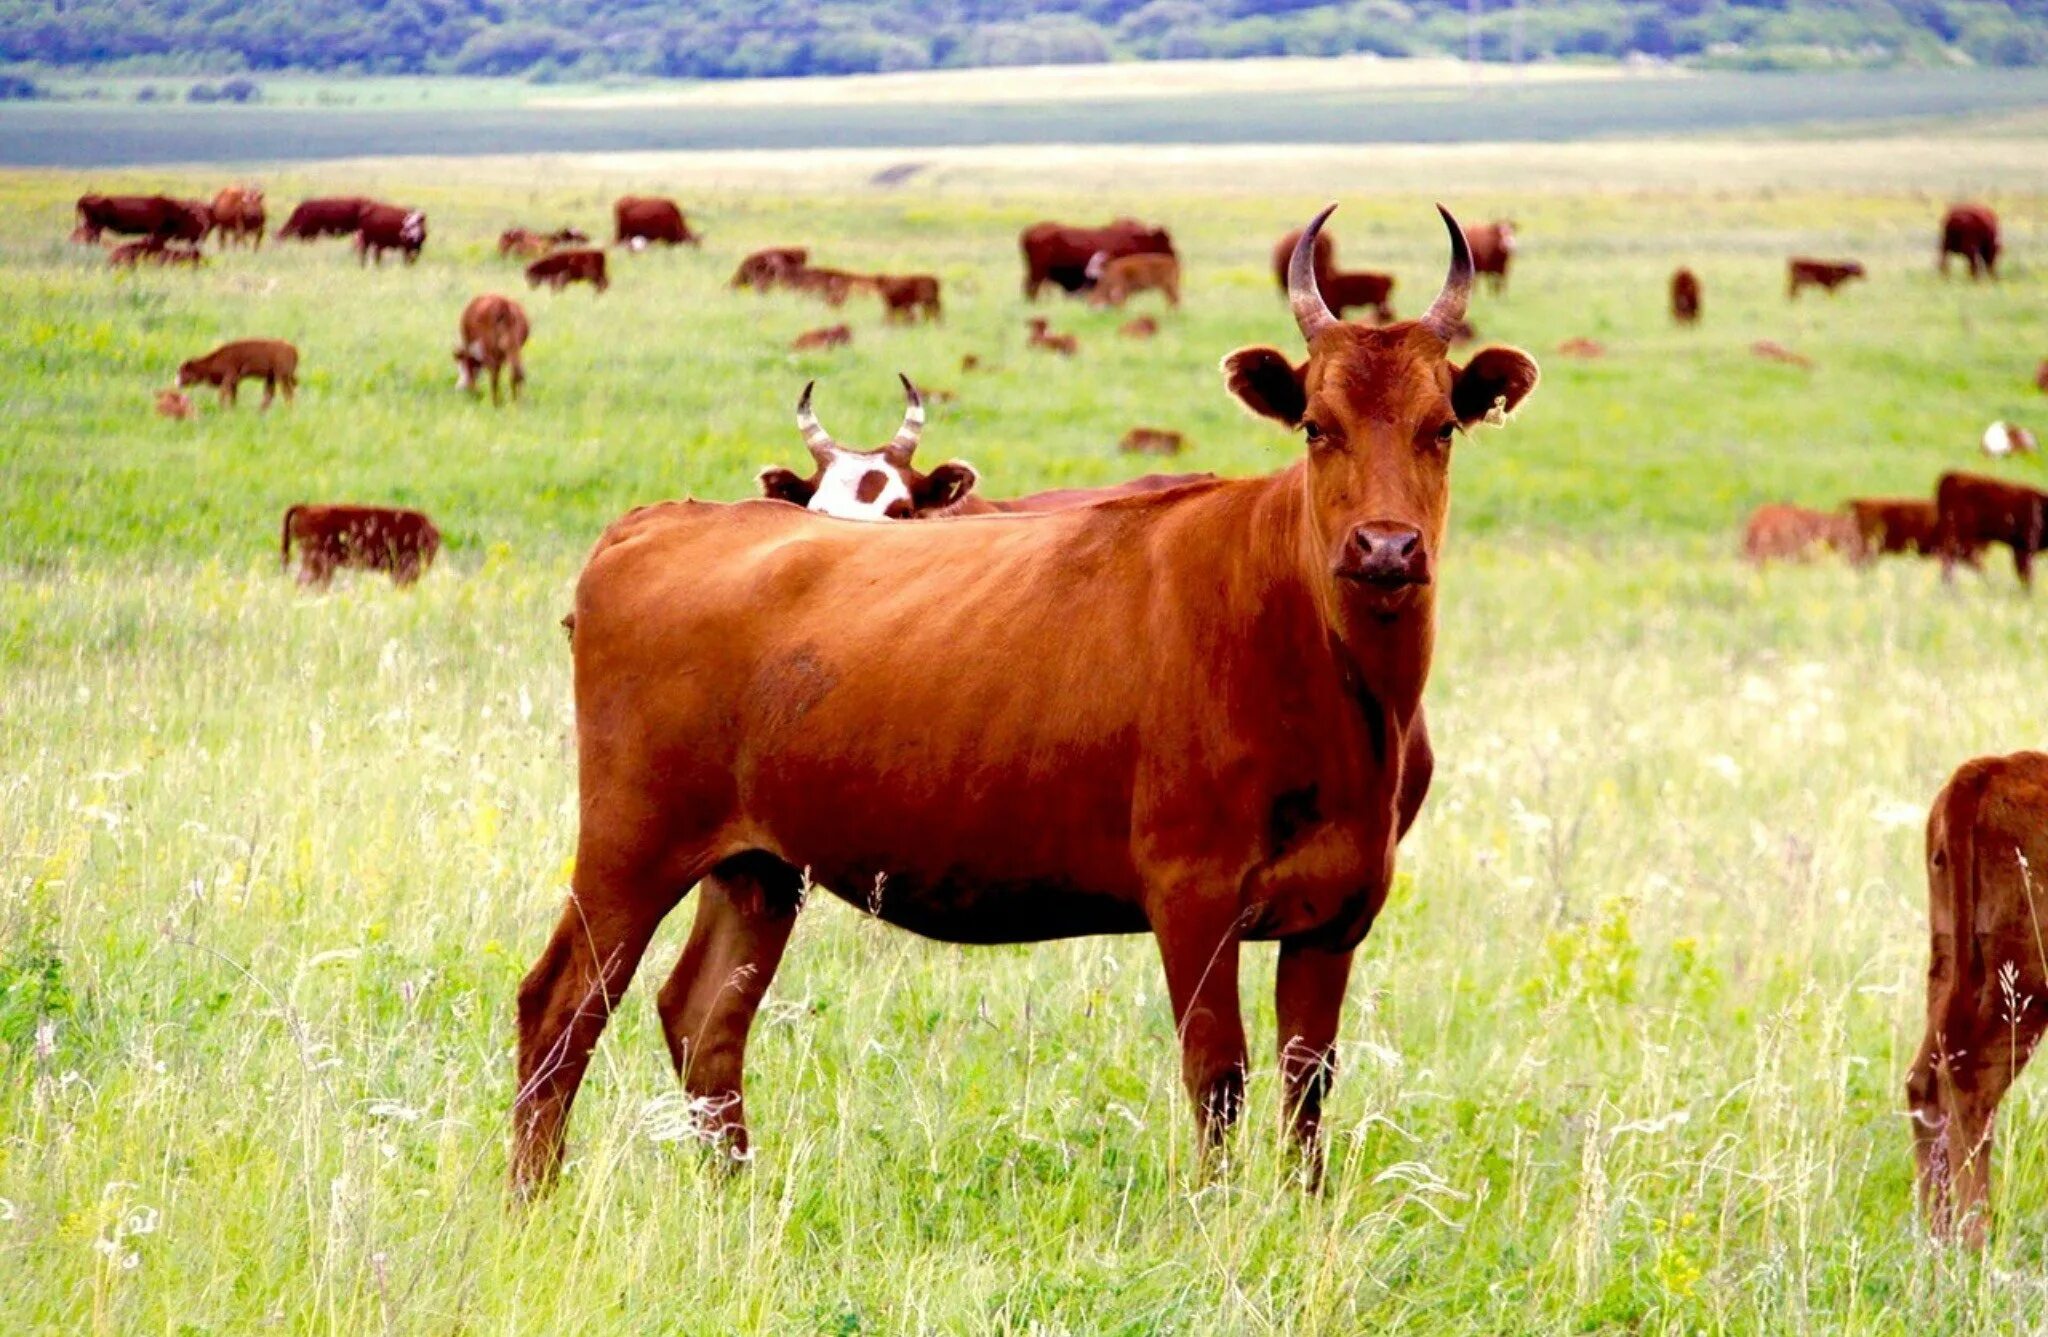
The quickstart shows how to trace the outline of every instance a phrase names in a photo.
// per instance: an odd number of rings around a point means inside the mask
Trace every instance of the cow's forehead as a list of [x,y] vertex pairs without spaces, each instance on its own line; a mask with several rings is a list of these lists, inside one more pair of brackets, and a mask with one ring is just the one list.
[[891,506],[912,501],[912,493],[901,470],[887,462],[880,452],[868,453],[840,450],[820,474],[808,510],[847,519],[876,520],[887,519]]
[[1454,377],[1439,340],[1414,327],[1377,330],[1346,326],[1342,340],[1332,339],[1312,360],[1306,388],[1311,396],[1375,419],[1390,420],[1437,407],[1449,397]]

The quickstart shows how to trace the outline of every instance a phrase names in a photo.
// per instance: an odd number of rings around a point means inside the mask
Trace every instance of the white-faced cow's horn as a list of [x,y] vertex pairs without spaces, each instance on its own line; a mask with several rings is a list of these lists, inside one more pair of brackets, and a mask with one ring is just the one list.
[[1451,241],[1451,261],[1444,285],[1419,323],[1449,343],[1461,333],[1474,278],[1473,260],[1463,230],[1449,211],[1439,204],[1438,209],[1448,228]]
[[838,448],[837,443],[822,427],[810,407],[815,380],[807,383],[797,406],[797,422],[807,448],[821,467],[829,465]]
[[1289,263],[1288,284],[1290,306],[1304,339],[1311,342],[1322,331],[1341,322],[1330,310],[1321,294],[1315,270],[1314,257],[1317,238],[1324,223],[1338,205],[1332,203],[1315,216],[1298,239]]
[[892,463],[901,467],[909,464],[918,445],[925,422],[925,411],[918,391],[905,375],[899,372],[899,378],[905,391],[906,407],[902,423],[894,437],[884,448],[885,455]]

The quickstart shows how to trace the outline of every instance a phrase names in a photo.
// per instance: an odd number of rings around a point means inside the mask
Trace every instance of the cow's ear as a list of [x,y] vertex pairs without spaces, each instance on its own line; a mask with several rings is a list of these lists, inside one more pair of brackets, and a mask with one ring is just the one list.
[[1266,345],[1234,351],[1223,359],[1221,366],[1229,391],[1251,412],[1280,422],[1290,427],[1299,425],[1306,408],[1302,369],[1294,366],[1280,350]]
[[767,467],[756,476],[761,495],[768,498],[782,500],[801,507],[807,507],[816,490],[810,481],[783,467]]
[[921,512],[943,509],[964,500],[971,492],[979,480],[975,469],[964,461],[954,460],[940,465],[913,485],[913,498],[916,511]]
[[1538,366],[1531,357],[1519,349],[1495,346],[1482,350],[1457,372],[1452,397],[1454,411],[1462,424],[1469,426],[1478,423],[1501,426],[1534,388],[1540,375]]

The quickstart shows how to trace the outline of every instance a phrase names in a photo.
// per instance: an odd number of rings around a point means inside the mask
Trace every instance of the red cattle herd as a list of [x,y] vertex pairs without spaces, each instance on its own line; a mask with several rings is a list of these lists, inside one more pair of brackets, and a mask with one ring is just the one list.
[[696,923],[658,1004],[674,1065],[735,1156],[747,1154],[741,1075],[747,1034],[793,927],[807,878],[887,921],[937,939],[977,944],[1149,931],[1159,944],[1202,1142],[1213,1146],[1241,1111],[1246,1065],[1237,964],[1243,941],[1278,941],[1279,1055],[1292,1128],[1313,1163],[1351,955],[1386,901],[1398,840],[1424,800],[1432,761],[1420,703],[1434,644],[1436,581],[1447,529],[1449,455],[1462,428],[1503,420],[1536,385],[1537,365],[1521,351],[1493,347],[1456,366],[1446,336],[1472,291],[1473,260],[1454,222],[1448,279],[1421,320],[1374,329],[1338,321],[1315,290],[1309,248],[1324,211],[1298,254],[1290,296],[1306,357],[1248,347],[1224,359],[1226,386],[1250,410],[1304,435],[1302,458],[1274,476],[1195,483],[1036,516],[859,526],[772,502],[670,503],[633,510],[601,537],[577,586],[572,634],[583,812],[570,906],[519,992],[513,1181],[534,1189],[558,1168],[569,1109],[599,1035],[661,920],[698,884]]

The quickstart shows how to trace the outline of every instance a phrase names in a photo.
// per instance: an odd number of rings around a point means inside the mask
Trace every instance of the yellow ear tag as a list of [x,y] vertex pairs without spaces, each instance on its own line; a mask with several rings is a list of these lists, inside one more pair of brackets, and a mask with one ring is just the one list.
[[1498,395],[1484,417],[1483,421],[1485,425],[1498,427],[1506,425],[1507,420],[1505,395]]

